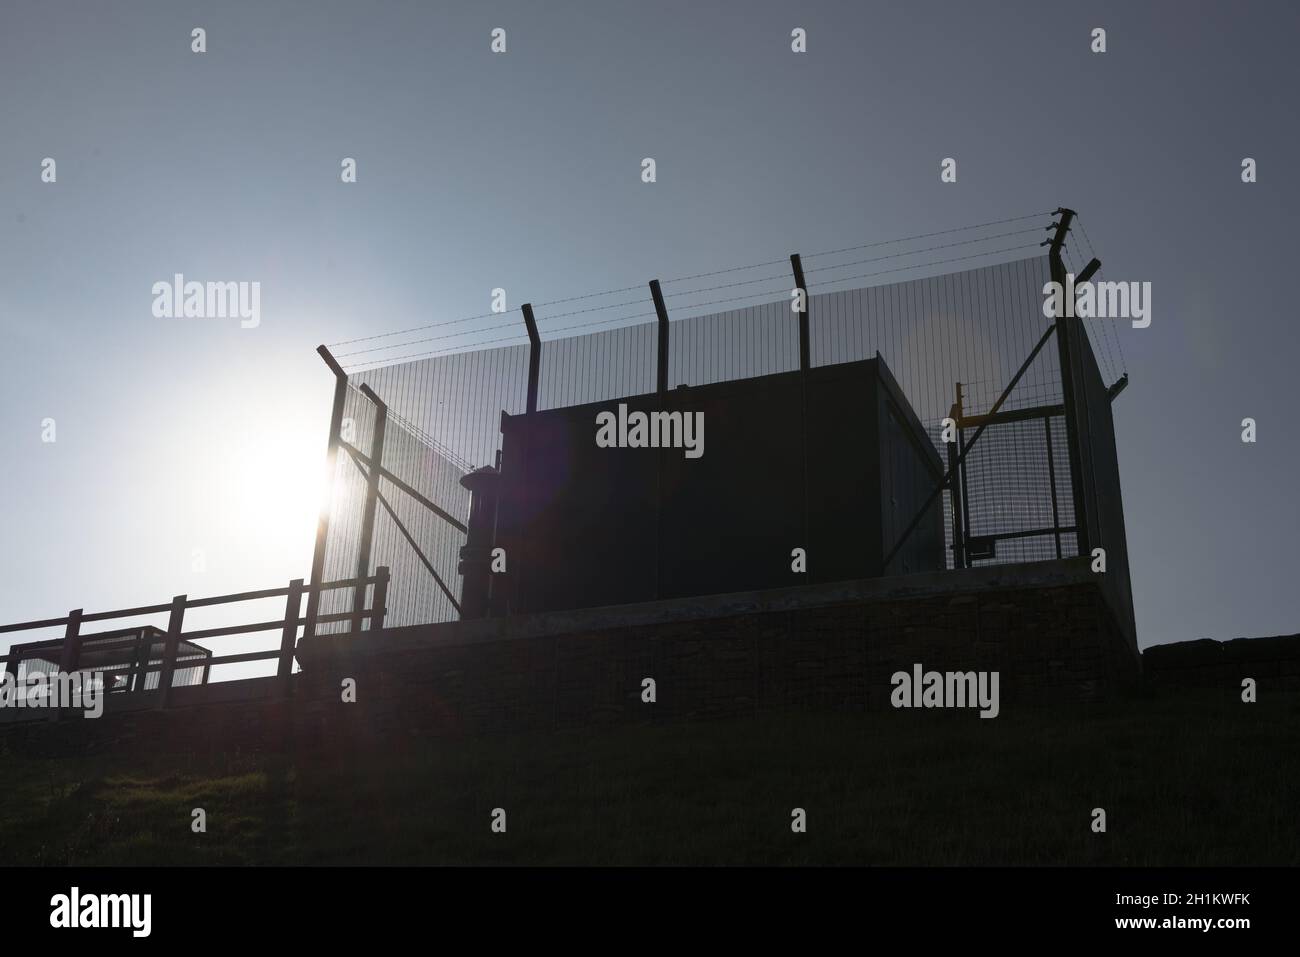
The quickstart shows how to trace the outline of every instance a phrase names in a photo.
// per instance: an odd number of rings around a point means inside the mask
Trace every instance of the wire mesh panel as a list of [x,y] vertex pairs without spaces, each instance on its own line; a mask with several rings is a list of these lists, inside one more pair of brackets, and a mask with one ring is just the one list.
[[[1039,561],[1077,555],[1077,537],[1072,531],[1074,515],[1064,417],[1060,414],[991,424],[969,452],[958,478],[965,484],[959,502],[969,565]],[[963,430],[964,438],[970,438],[970,430]]]
[[[465,543],[465,531],[452,523],[448,516],[463,526],[469,510],[469,492],[459,482],[469,469],[447,450],[390,415],[383,450],[383,466],[397,481],[381,478],[372,550],[372,567],[389,566],[391,576],[385,621],[390,627],[456,618],[459,581],[457,570],[460,549]],[[447,516],[433,512],[424,502],[436,504]]]
[[[392,626],[450,620],[457,618],[458,558],[465,541],[464,522],[468,514],[469,493],[459,482],[471,466],[452,451],[392,410],[387,410],[381,453],[382,467],[374,509],[368,563],[361,569],[359,563],[377,421],[377,406],[357,389],[349,386],[346,396],[326,547],[324,578],[329,582],[372,575],[378,566],[388,566],[391,577],[384,623]],[[352,588],[338,588],[321,593],[319,615],[326,618],[371,607],[371,585],[358,595]],[[315,631],[319,634],[344,633],[353,629],[352,621],[320,621]]]

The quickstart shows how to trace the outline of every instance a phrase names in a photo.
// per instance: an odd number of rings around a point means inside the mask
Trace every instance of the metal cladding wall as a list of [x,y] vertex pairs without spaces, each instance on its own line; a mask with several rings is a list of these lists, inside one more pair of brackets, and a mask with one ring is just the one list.
[[[662,402],[654,393],[624,399],[628,412],[667,411],[703,415],[703,456],[688,459],[681,448],[601,448],[595,443],[597,413],[618,411],[618,400],[503,418],[502,482],[497,541],[506,548],[509,567],[503,587],[494,589],[494,613],[568,609],[868,577],[883,574],[882,559],[943,476],[939,458],[881,359],[812,368],[808,374],[807,489],[805,493],[802,375],[794,372],[668,391]],[[937,500],[920,528],[890,566],[891,573],[945,568],[942,510]],[[792,572],[792,552],[797,546],[807,551],[807,574]]]
[[1076,335],[1074,341],[1077,380],[1082,387],[1077,397],[1076,421],[1080,437],[1082,488],[1088,528],[1089,549],[1105,548],[1106,570],[1103,577],[1103,593],[1111,604],[1122,631],[1136,650],[1136,629],[1118,463],[1110,396],[1101,376],[1093,351],[1084,336]]

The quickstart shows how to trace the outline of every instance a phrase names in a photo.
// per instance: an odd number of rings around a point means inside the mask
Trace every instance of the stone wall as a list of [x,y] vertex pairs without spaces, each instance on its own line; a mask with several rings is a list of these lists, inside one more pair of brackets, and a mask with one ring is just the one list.
[[1201,688],[1222,690],[1225,694],[1240,695],[1243,678],[1255,678],[1258,694],[1276,691],[1291,692],[1300,691],[1300,635],[1248,639],[1244,638],[1220,642],[1208,639],[1180,642],[1149,647],[1143,651],[1143,661],[1150,686],[1155,689]]
[[[320,638],[299,645],[302,672],[293,677],[291,699],[283,699],[273,679],[176,689],[167,711],[152,708],[153,695],[118,701],[99,722],[74,718],[12,727],[3,732],[10,745],[39,750],[256,750],[352,743],[394,745],[421,736],[707,719],[789,709],[857,711],[889,708],[892,673],[920,664],[928,671],[999,671],[1001,712],[1117,696],[1139,679],[1140,659],[1121,635],[1085,559],[1020,566],[1004,566],[503,619],[489,619]],[[356,703],[340,701],[344,678],[356,681]],[[642,702],[642,680],[656,680],[656,703]]]

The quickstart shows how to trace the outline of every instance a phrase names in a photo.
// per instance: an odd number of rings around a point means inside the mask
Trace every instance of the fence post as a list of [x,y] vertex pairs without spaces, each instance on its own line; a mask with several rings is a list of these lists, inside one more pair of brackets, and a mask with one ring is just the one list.
[[808,291],[799,254],[791,254],[790,259],[797,289],[802,295],[802,308],[799,312],[799,339],[800,369],[805,375],[810,367],[809,299],[810,295]]
[[79,660],[81,647],[80,624],[84,609],[76,609],[69,612],[60,657],[59,670],[67,675],[76,670]]
[[[59,666],[55,678],[60,674],[71,674],[75,672],[80,655],[81,645],[80,625],[83,609],[76,609],[69,612],[65,629],[65,634],[61,648]],[[50,720],[57,720],[60,716],[61,708],[51,707]],[[52,686],[47,692],[53,702],[54,690]]]
[[[670,323],[659,280],[654,278],[649,284],[658,323],[656,378],[657,399],[660,411],[667,411],[666,395],[668,387]],[[656,472],[656,527],[654,599],[662,599],[663,585],[663,489],[664,449],[658,449],[655,454]],[[690,415],[689,411],[683,409],[683,416]]]
[[[1066,301],[1063,293],[1063,310],[1055,318],[1058,347],[1058,364],[1061,380],[1068,458],[1076,531],[1077,555],[1088,555],[1091,549],[1090,518],[1087,512],[1087,500],[1083,485],[1083,472],[1085,465],[1080,428],[1082,416],[1080,408],[1080,387],[1077,377],[1076,339],[1082,323],[1072,317],[1074,302]],[[1052,281],[1057,283],[1064,292],[1067,278],[1062,256],[1062,248],[1075,214],[1073,210],[1062,207],[1055,210],[1059,220],[1048,227],[1055,231],[1049,242],[1049,269]]]
[[317,529],[310,580],[313,587],[308,596],[304,636],[314,636],[321,594],[318,586],[322,583],[326,553],[330,515],[333,505],[333,493],[336,477],[336,465],[347,392],[347,376],[326,347],[322,344],[317,350],[335,376],[335,385],[326,458],[327,482],[324,501],[318,516]]
[[295,579],[290,582],[287,598],[284,624],[282,634],[278,673],[281,693],[287,696],[290,690],[290,682],[301,607],[301,600],[304,583],[303,579]]
[[526,330],[529,340],[529,364],[526,400],[526,413],[536,412],[538,396],[541,345],[531,303],[525,303],[521,308],[525,322]]
[[[800,253],[789,256],[796,286],[802,300],[798,323],[800,370],[801,442],[803,497],[803,547],[806,556],[815,553],[811,538],[811,495],[808,424],[808,376],[811,363],[809,319],[810,296],[804,275]],[[813,577],[806,563],[804,582],[813,582]]]
[[649,284],[658,324],[657,332],[656,388],[661,404],[668,388],[669,356],[669,341],[670,329],[669,320],[659,280],[654,278]]
[[375,407],[375,417],[370,454],[370,464],[360,537],[356,570],[356,585],[353,593],[351,626],[353,634],[360,633],[364,616],[365,579],[369,577],[370,559],[382,467],[388,407],[368,385],[363,384],[359,389]]
[[167,706],[170,692],[187,599],[186,594],[173,597],[166,637],[164,641],[159,676],[159,697],[157,706],[160,710]]
[[390,570],[388,566],[379,566],[376,571],[376,580],[372,601],[372,609],[370,615],[369,630],[373,631],[382,629],[386,612],[387,593],[390,575]]

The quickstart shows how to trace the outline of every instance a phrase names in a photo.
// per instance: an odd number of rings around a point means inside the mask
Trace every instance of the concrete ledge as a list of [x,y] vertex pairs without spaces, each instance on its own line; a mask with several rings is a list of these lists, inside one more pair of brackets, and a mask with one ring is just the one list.
[[[291,697],[280,698],[275,678],[175,689],[169,710],[149,710],[150,699],[121,703],[123,708],[142,707],[102,722],[64,721],[14,728],[16,742],[35,748],[174,748],[180,751],[327,747],[348,742],[391,748],[419,737],[689,721],[783,711],[853,712],[891,709],[892,675],[917,664],[946,671],[997,671],[1001,676],[1000,706],[1008,711],[1115,697],[1138,682],[1141,662],[1118,629],[1086,558],[854,581],[573,611],[420,626],[320,638],[299,645],[303,671],[293,677]],[[341,699],[340,679],[355,681],[356,700]],[[654,677],[657,697],[649,703],[642,696],[644,679]]]
[[991,566],[696,597],[606,607],[383,629],[359,634],[318,636],[300,641],[296,655],[304,670],[341,658],[565,635],[578,635],[595,631],[793,611],[838,605],[907,601],[946,595],[984,594],[1011,589],[1061,587],[1096,582],[1087,557],[1042,562]]

